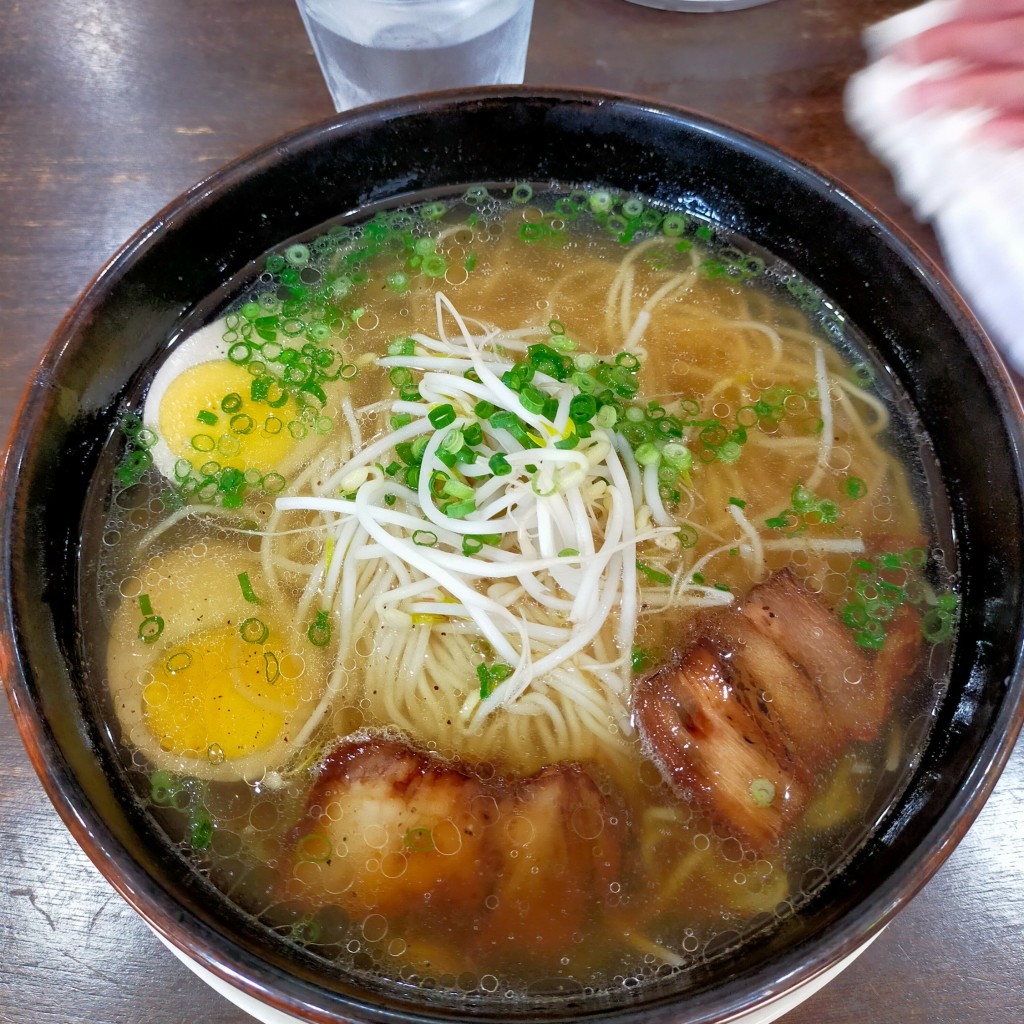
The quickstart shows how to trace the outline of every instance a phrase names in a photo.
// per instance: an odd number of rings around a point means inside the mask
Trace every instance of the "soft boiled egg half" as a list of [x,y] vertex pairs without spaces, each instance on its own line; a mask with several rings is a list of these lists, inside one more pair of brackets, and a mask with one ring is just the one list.
[[[115,712],[128,739],[155,767],[201,779],[257,781],[284,765],[306,739],[325,689],[329,650],[309,643],[301,626],[263,578],[257,556],[243,555],[225,543],[213,540],[149,557],[122,584],[123,599],[112,618],[107,668]],[[245,573],[246,586],[240,586],[240,574]]]
[[160,367],[148,391],[143,410],[143,423],[158,438],[150,451],[155,465],[167,479],[182,482],[194,474],[209,476],[227,468],[250,474],[280,473],[305,436],[322,432],[329,419],[305,415],[294,395],[269,374],[258,381],[252,370],[266,365],[233,361],[228,354],[238,342],[225,340],[226,325],[222,319],[205,326],[179,343]]

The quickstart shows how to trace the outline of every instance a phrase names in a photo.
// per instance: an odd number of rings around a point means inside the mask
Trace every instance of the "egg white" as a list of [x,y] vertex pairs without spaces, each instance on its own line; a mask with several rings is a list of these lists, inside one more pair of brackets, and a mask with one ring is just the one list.
[[143,425],[155,434],[157,441],[150,450],[154,465],[169,481],[175,481],[175,466],[179,457],[172,452],[163,437],[160,427],[160,408],[168,388],[179,375],[194,366],[205,362],[226,359],[230,345],[222,339],[227,327],[223,318],[204,326],[179,342],[155,375],[146,396],[143,412]]

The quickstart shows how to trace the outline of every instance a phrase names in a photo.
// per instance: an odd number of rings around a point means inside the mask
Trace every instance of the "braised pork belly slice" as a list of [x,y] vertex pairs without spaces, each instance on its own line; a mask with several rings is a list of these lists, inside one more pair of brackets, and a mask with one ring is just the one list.
[[470,768],[380,736],[343,741],[321,762],[304,817],[292,832],[290,876],[285,897],[314,906],[336,904],[357,919],[372,911],[387,916],[426,915],[438,928],[476,933],[476,942],[509,949],[527,945],[521,956],[528,959],[534,949],[568,948],[574,934],[586,929],[620,870],[626,816],[610,798],[604,796],[584,767],[574,764],[552,765],[527,778],[505,778],[488,769],[483,779]]
[[914,677],[919,667],[924,647],[920,616],[914,608],[905,605],[897,610],[888,626],[885,643],[874,657],[870,682],[870,699],[863,702],[861,735],[872,739],[878,736],[890,712],[895,697],[901,693],[908,681]]
[[737,611],[703,614],[687,631],[688,645],[673,661],[640,682],[633,694],[638,723],[650,756],[679,795],[692,797],[715,822],[759,848],[775,840],[798,811],[815,778],[849,742],[876,740],[896,697],[916,672],[923,647],[919,615],[907,605],[899,608],[887,626],[886,643],[873,658],[865,653],[830,609],[784,569],[752,589]]
[[520,946],[525,957],[571,947],[574,933],[584,932],[593,913],[599,909],[600,898],[619,877],[625,821],[621,811],[615,811],[587,773],[576,765],[555,765],[513,785],[501,804],[503,825],[497,843],[500,861],[495,877],[495,909],[488,915],[482,940],[505,946]]
[[709,633],[721,656],[729,664],[738,696],[759,723],[781,763],[803,781],[808,782],[824,762],[842,746],[846,738],[845,733],[833,725],[814,683],[774,640],[764,635],[742,614],[727,612],[715,617]]
[[681,658],[641,681],[634,695],[634,706],[650,755],[674,790],[690,795],[717,824],[760,851],[775,843],[788,819],[803,802],[802,789],[780,764],[771,742],[739,696],[728,665],[707,638],[693,644]]
[[381,738],[339,744],[320,765],[318,776],[309,798],[306,816],[294,831],[292,893],[297,896],[313,894],[320,901],[335,903],[354,915],[376,912],[386,915],[404,912],[427,901],[472,912],[481,905],[487,894],[487,877],[498,862],[485,840],[489,814],[494,814],[494,805],[481,780],[401,743]]
[[741,612],[760,633],[772,641],[808,678],[817,688],[826,712],[830,732],[835,735],[867,740],[875,737],[877,729],[869,712],[873,696],[870,662],[849,631],[827,606],[806,590],[788,570],[782,570],[752,589],[740,608]]
[[885,643],[873,658],[861,649],[846,626],[817,598],[805,590],[787,569],[752,589],[740,611],[761,634],[772,640],[818,689],[832,740],[872,741],[877,738],[897,694],[916,671],[923,647],[918,613],[906,604],[898,609],[888,625]]

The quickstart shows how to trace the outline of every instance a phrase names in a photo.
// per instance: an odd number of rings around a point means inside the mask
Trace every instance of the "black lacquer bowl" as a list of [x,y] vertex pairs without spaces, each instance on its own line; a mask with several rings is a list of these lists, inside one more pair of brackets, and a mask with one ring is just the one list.
[[[20,410],[4,465],[0,535],[0,663],[22,736],[44,785],[69,829],[111,883],[163,937],[198,964],[266,1003],[303,1020],[418,1021],[453,1019],[720,1021],[761,1006],[820,975],[875,935],[939,867],[976,816],[1007,758],[1024,715],[1020,667],[1024,570],[1019,408],[1001,363],[965,308],[929,261],[843,189],[755,139],[679,110],[598,94],[510,89],[448,94],[367,108],[290,136],[219,172],[183,196],[137,234],[87,288],[54,337]],[[365,990],[343,977],[325,977],[312,961],[262,930],[218,896],[167,847],[133,798],[89,709],[77,595],[78,551],[87,489],[129,383],[194,306],[267,249],[339,215],[401,196],[475,181],[577,181],[648,195],[672,205],[700,202],[713,219],[781,257],[827,294],[853,319],[914,401],[937,454],[951,509],[963,612],[948,692],[912,783],[838,881],[828,885],[773,934],[702,976],[644,991],[629,1003],[595,1005],[582,997],[546,1011],[449,1006],[410,993]]]

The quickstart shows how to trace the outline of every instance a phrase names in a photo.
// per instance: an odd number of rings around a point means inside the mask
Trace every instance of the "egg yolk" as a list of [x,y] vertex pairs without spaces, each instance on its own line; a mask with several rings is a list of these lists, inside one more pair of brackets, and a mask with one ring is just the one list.
[[263,751],[277,741],[289,715],[296,710],[302,698],[301,661],[293,656],[277,656],[268,645],[244,642],[237,627],[227,625],[195,637],[167,654],[162,663],[153,667],[152,678],[143,689],[144,718],[151,733],[168,753],[205,757],[220,762]]
[[274,386],[273,405],[251,400],[252,375],[243,367],[225,359],[207,361],[188,368],[171,381],[161,399],[159,410],[159,431],[175,458],[188,460],[195,470],[212,460],[223,466],[243,471],[250,468],[266,471],[277,466],[295,443],[287,425],[292,418],[293,400]]

